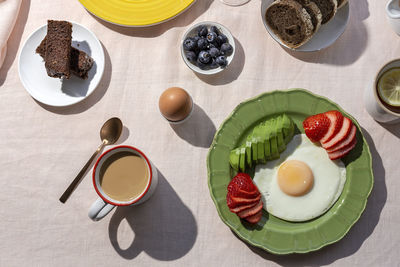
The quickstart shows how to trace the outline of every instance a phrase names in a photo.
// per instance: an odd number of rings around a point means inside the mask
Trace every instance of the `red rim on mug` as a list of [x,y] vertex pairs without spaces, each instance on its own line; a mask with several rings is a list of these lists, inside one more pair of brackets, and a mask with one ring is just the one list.
[[[96,191],[99,196],[107,203],[116,206],[128,206],[133,204],[137,202],[145,196],[149,189],[152,182],[153,175],[152,170],[152,168],[150,162],[144,153],[138,149],[134,147],[125,145],[120,145],[122,146],[117,146],[110,149],[104,152],[98,159],[93,169],[92,178],[93,184]],[[107,155],[111,152],[118,149],[122,149],[120,148],[125,148],[131,150],[132,150],[138,154],[144,159],[145,159],[147,166],[149,169],[149,181],[144,191],[137,197],[131,201],[129,202],[121,202],[117,203],[112,201],[107,198],[111,198],[103,195],[106,195],[100,191],[96,183],[96,171],[100,161]]]

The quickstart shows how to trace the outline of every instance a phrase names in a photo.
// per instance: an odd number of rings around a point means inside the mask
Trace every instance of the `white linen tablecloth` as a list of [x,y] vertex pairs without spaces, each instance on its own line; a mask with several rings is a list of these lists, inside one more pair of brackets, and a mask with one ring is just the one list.
[[[400,187],[399,170],[400,125],[388,126],[380,125],[369,116],[363,107],[362,94],[380,67],[389,60],[399,57],[400,39],[390,28],[385,15],[385,1],[350,0],[351,18],[346,31],[334,45],[320,52],[304,54],[288,52],[280,47],[266,32],[260,16],[260,0],[253,0],[241,7],[229,7],[216,0],[200,0],[178,18],[157,26],[135,29],[123,28],[99,21],[85,10],[78,1],[65,1],[25,0],[22,5],[15,29],[8,42],[9,51],[0,74],[0,198],[0,266],[281,266],[399,266]],[[251,247],[237,238],[220,219],[210,197],[207,185],[206,155],[215,131],[237,104],[246,99],[267,91],[297,87],[304,88],[333,100],[354,116],[362,126],[373,156],[375,184],[366,209],[361,218],[341,241],[316,252],[304,255],[276,256]],[[98,36],[106,51],[106,65],[104,77],[94,94],[80,104],[67,108],[53,108],[35,102],[25,90],[18,77],[18,54],[28,36],[40,26],[46,24],[46,19],[60,19],[74,21],[86,26]],[[99,130],[103,122],[111,116],[120,116],[126,127],[120,143],[137,146],[146,153],[158,169],[160,176],[159,185],[153,198],[141,206],[116,209],[104,219],[93,223],[87,216],[88,208],[97,197],[89,173],[65,205],[57,200],[100,143]],[[181,58],[179,48],[181,36],[191,24],[206,20],[217,21],[230,29],[237,41],[237,53],[233,65],[219,76],[207,78],[199,77],[187,68]],[[158,98],[163,90],[172,86],[181,86],[191,94],[196,105],[195,113],[187,124],[171,127],[158,112]]]

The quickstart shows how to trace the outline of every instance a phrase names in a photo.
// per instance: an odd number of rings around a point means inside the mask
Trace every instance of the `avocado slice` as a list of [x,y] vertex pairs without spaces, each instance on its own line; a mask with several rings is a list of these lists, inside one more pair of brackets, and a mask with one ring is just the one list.
[[283,130],[283,123],[282,118],[280,115],[276,120],[276,129],[277,137],[278,149],[279,153],[280,153],[286,149],[286,145],[284,141]]
[[252,149],[252,143],[248,141],[246,141],[245,145],[246,153],[245,151],[246,155],[246,160],[247,166],[251,168],[253,166],[252,157],[252,152],[251,147]]
[[262,125],[258,125],[254,128],[253,132],[253,136],[255,139],[257,143],[257,161],[261,163],[265,163],[264,146],[264,133]]
[[270,125],[271,132],[271,136],[269,140],[270,140],[271,154],[271,159],[275,159],[279,158],[278,144],[277,141],[276,124],[275,119],[271,119],[271,127]]
[[251,144],[252,160],[255,164],[256,163],[258,155],[258,150],[257,141],[255,137],[254,138],[253,134],[250,134],[247,139]]
[[286,144],[290,142],[293,137],[294,133],[294,124],[290,117],[285,114],[282,115],[283,128],[284,140]]
[[239,171],[239,162],[240,152],[240,148],[235,148],[237,149],[231,150],[230,154],[229,159],[230,164],[235,171]]
[[271,131],[270,127],[271,127],[269,122],[267,121],[263,123],[264,131],[265,131],[264,151],[265,158],[266,160],[270,160],[271,158],[271,150],[270,141]]
[[239,164],[239,168],[241,172],[245,172],[246,168],[246,149],[244,148],[240,148],[240,153]]

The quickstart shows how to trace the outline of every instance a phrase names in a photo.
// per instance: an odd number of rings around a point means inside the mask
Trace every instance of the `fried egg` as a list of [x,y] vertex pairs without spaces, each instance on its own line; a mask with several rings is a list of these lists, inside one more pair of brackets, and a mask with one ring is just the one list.
[[284,220],[297,222],[309,220],[318,217],[327,211],[336,201],[342,192],[346,179],[346,170],[344,164],[339,160],[334,161],[330,160],[326,151],[321,147],[311,142],[305,134],[294,135],[292,140],[288,143],[286,150],[282,152],[279,159],[267,162],[267,164],[257,165],[253,181],[256,185],[262,195],[262,199],[264,204],[263,208],[268,212],[273,215]]

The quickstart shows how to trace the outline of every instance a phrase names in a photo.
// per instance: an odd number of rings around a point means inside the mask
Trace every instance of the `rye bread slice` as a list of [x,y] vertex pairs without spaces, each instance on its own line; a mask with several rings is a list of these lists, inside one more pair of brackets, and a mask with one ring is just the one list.
[[303,7],[309,14],[311,18],[311,19],[314,29],[313,31],[314,33],[318,31],[322,23],[322,14],[320,10],[317,5],[309,0],[294,0],[300,3]]
[[335,15],[337,10],[338,4],[337,0],[310,0],[313,2],[317,5],[320,10],[322,14],[322,24],[324,24],[331,20]]
[[277,0],[268,7],[265,14],[267,23],[269,27],[281,40],[284,44],[291,48],[297,48],[304,44],[312,37],[314,28],[312,22],[310,14],[303,8],[301,4],[293,0]]

